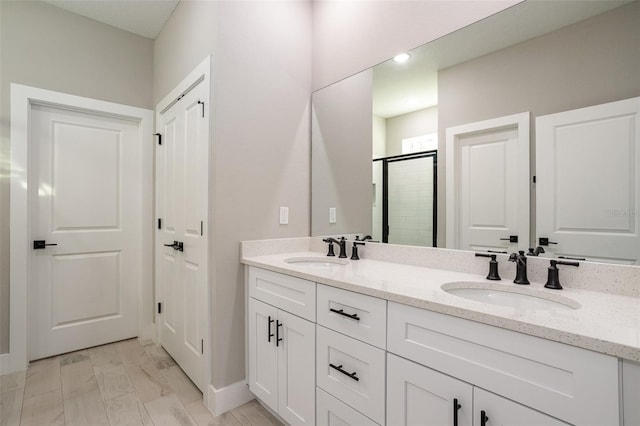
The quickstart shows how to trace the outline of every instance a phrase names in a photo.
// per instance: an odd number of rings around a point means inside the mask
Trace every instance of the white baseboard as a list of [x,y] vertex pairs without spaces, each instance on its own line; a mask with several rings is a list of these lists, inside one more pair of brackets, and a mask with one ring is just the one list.
[[7,374],[11,373],[10,368],[10,353],[0,354],[0,375]]
[[228,411],[238,407],[256,398],[250,391],[246,382],[243,380],[220,389],[215,389],[212,384],[208,386],[207,407],[214,415],[218,416]]

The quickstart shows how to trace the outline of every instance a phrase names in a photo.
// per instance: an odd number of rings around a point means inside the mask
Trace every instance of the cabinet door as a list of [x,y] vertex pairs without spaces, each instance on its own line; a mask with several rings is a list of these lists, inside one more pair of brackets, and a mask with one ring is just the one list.
[[[479,388],[474,388],[474,425],[483,426],[567,426],[568,424],[527,407],[496,395]],[[482,412],[485,415],[486,421],[482,422]]]
[[472,411],[472,386],[468,384],[410,361],[388,354],[387,365],[387,395],[391,396],[387,402],[387,425],[443,426],[471,425]]
[[279,310],[278,313],[276,337],[282,339],[278,341],[278,384],[279,394],[278,413],[286,422],[292,425],[312,425],[315,421],[315,324],[283,311]]
[[248,343],[249,359],[249,388],[253,393],[273,410],[277,410],[278,406],[277,348],[275,342],[275,331],[278,312],[276,308],[251,298],[249,298],[249,339]]
[[317,387],[316,390],[316,426],[380,426],[351,407]]

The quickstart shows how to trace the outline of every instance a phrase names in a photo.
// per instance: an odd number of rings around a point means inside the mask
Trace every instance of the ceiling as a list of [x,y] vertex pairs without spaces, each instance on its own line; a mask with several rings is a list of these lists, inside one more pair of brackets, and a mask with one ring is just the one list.
[[399,64],[390,60],[373,67],[373,113],[379,117],[388,118],[438,105],[438,71],[528,40],[602,13],[630,2],[630,0],[550,1],[538,1],[528,0],[495,15],[410,51],[412,56],[409,61]]
[[149,38],[153,39],[157,36],[177,5],[180,0],[42,0],[52,5],[112,26],[127,31]]

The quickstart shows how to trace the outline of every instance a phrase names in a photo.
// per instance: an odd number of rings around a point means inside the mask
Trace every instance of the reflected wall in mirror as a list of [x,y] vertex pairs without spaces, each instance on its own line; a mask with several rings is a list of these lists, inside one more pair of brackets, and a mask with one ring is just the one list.
[[[484,20],[413,50],[408,61],[400,64],[390,60],[313,94],[312,163],[312,235],[371,234],[382,240],[393,235],[393,226],[384,227],[382,206],[390,203],[389,194],[384,198],[385,185],[376,178],[378,165],[387,157],[432,150],[435,143],[437,155],[435,214],[427,215],[429,193],[416,191],[416,199],[402,201],[403,220],[421,215],[417,221],[429,222],[435,231],[437,247],[447,247],[448,233],[460,210],[446,211],[447,184],[446,130],[521,113],[529,113],[529,170],[530,223],[519,223],[517,227],[528,228],[529,239],[516,243],[509,239],[491,243],[472,241],[463,246],[450,243],[449,248],[507,251],[538,246],[541,235],[537,232],[536,186],[532,177],[540,179],[546,168],[536,164],[536,120],[540,117],[640,96],[640,1],[592,1],[550,2],[526,1]],[[624,201],[598,209],[602,214],[623,211],[626,221],[622,229],[618,217],[616,228],[636,237],[636,252],[640,252],[638,223],[640,219],[640,171],[629,161]],[[633,263],[638,261],[609,252],[607,244],[599,243],[586,256],[579,252],[579,236],[570,249],[561,244],[545,246],[547,254],[586,258],[590,260]],[[559,225],[556,217],[543,217],[549,223],[556,223],[555,234],[574,225],[569,221]],[[563,158],[565,168],[584,163],[573,153]],[[614,143],[613,136],[599,141],[602,152],[609,152]],[[328,208],[338,206],[336,223],[329,223]],[[576,193],[587,194],[590,190],[612,191],[608,183],[599,188],[579,189]],[[588,203],[578,202],[572,214],[579,217]],[[407,186],[416,185],[417,177],[409,175]],[[640,149],[627,146],[627,152],[639,155]],[[492,225],[484,210],[483,226]],[[608,232],[606,225],[588,232]],[[404,241],[409,244],[432,245],[423,241]],[[569,190],[569,178],[563,181],[565,195]],[[331,120],[325,120],[320,111],[330,112]],[[607,166],[617,168],[613,154]],[[491,199],[495,194],[481,194],[477,197]],[[638,126],[637,117],[629,121],[630,126]]]

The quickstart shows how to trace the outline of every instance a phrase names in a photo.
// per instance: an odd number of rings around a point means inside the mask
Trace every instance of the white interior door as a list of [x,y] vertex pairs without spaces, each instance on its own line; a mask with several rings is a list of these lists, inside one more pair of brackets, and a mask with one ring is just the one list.
[[537,237],[543,237],[554,243],[548,246],[547,251],[554,254],[600,261],[626,263],[637,263],[640,258],[640,199],[640,97],[626,100],[538,117],[536,121]]
[[30,360],[137,336],[137,291],[142,278],[141,216],[142,170],[141,166],[142,140],[138,122],[87,112],[49,106],[32,105],[30,121],[30,137],[31,151],[30,184],[35,190],[30,191],[30,240],[41,240],[51,245],[31,250],[29,301],[29,356]]
[[529,113],[525,113],[474,123],[447,129],[446,173],[447,229],[447,248],[481,251],[492,250],[506,251],[525,250],[529,245]]
[[[156,242],[156,275],[158,298],[161,304],[161,312],[158,317],[160,342],[197,386],[204,392],[206,386],[204,352],[207,315],[207,278],[208,234],[207,229],[208,207],[208,119],[204,111],[208,87],[201,82],[160,115],[158,126],[162,144],[156,146],[157,178],[156,183],[158,227]],[[181,244],[181,248],[168,246],[174,243]]]

